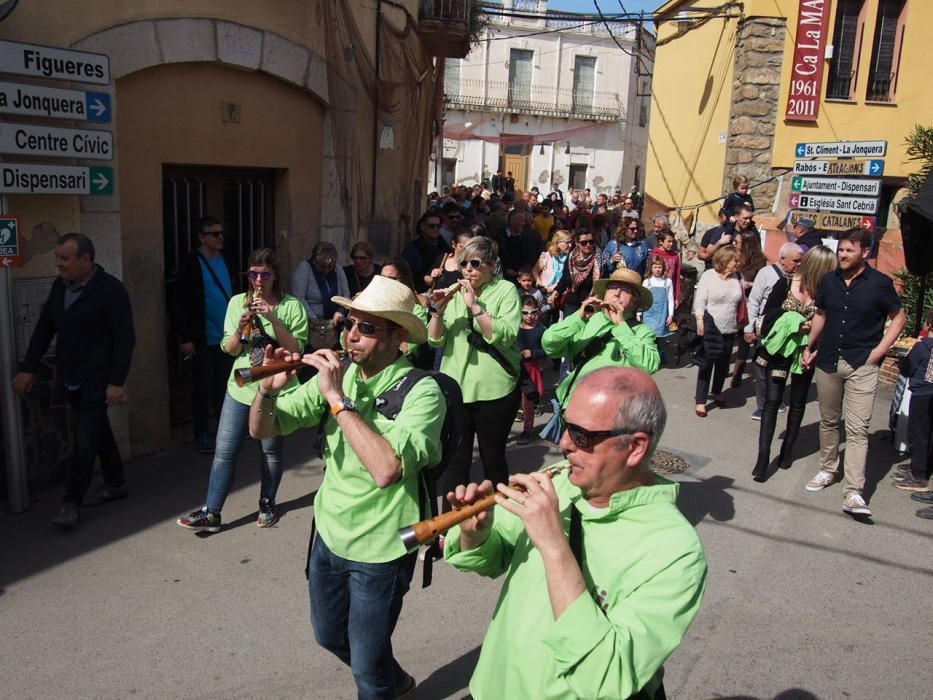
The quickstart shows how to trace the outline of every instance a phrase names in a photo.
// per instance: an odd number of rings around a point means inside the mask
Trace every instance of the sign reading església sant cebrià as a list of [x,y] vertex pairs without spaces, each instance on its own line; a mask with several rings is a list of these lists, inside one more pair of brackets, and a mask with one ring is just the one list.
[[824,59],[827,41],[828,25],[831,0],[799,0],[798,22],[792,64],[790,86],[785,119],[792,121],[815,121],[818,117],[824,67]]

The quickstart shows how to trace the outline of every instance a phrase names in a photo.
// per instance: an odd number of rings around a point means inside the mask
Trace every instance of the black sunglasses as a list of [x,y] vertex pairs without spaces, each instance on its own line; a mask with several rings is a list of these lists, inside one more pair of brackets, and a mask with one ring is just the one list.
[[428,223],[424,223],[423,226],[427,228],[432,228],[430,229],[438,228],[438,230],[441,226],[442,225],[438,223],[436,224]]
[[354,255],[356,256],[352,256],[352,260],[357,261],[368,260],[371,258],[367,255]]
[[249,270],[248,275],[251,279],[255,280],[259,279],[268,280],[272,278],[274,272],[268,271],[257,271]]
[[467,261],[465,260],[460,262],[459,264],[462,269],[465,269],[468,265],[474,269],[479,269],[483,263],[478,259],[474,259]]
[[225,232],[221,230],[222,231],[211,231],[205,232],[201,235],[207,235],[215,237],[225,236]]
[[378,326],[370,322],[364,321],[358,321],[350,317],[348,317],[343,320],[343,330],[350,331],[355,326],[357,327],[361,335],[367,337],[374,337],[378,331],[391,329],[391,326]]
[[590,239],[584,240],[580,239],[582,240],[578,240],[578,244],[582,246],[588,246],[593,245],[595,241],[594,239]]
[[591,450],[595,444],[609,437],[614,437],[624,435],[630,435],[645,431],[625,429],[603,430],[592,431],[583,428],[575,424],[567,422],[562,414],[559,419],[561,425],[568,433],[572,442],[579,448],[585,450]]
[[521,313],[523,316],[530,315],[534,315],[539,313],[537,309],[533,309],[529,310],[522,310]]

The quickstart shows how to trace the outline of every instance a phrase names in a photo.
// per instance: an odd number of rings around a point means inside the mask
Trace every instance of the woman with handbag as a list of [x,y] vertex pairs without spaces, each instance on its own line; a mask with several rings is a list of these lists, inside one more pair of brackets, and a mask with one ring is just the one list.
[[[737,333],[748,321],[744,281],[738,270],[741,255],[735,246],[727,245],[718,249],[713,257],[713,268],[703,273],[695,291],[693,312],[696,320],[697,335],[704,338],[703,347],[705,352],[698,368],[695,397],[695,412],[698,417],[707,417],[707,399],[711,396],[716,404],[723,405],[724,399],[721,392],[728,374],[732,351]],[[715,352],[709,340],[716,339]]]
[[808,392],[814,376],[815,368],[804,369],[800,361],[815,309],[814,301],[822,278],[837,267],[837,257],[830,248],[820,245],[809,249],[803,258],[798,273],[790,280],[783,276],[773,287],[762,312],[761,347],[755,362],[765,367],[766,391],[759,436],[758,457],[752,473],[755,481],[765,482],[770,464],[770,448],[775,430],[778,412],[788,378],[790,378],[790,392],[786,431],[779,458],[780,469],[788,469],[792,463],[792,450],[802,424]]
[[515,344],[521,320],[521,302],[516,286],[497,275],[498,247],[492,239],[480,236],[468,240],[459,251],[458,260],[463,275],[456,293],[449,297],[444,289],[433,289],[429,308],[428,341],[434,347],[444,346],[440,371],[456,380],[463,390],[465,423],[462,427],[463,439],[445,471],[442,488],[468,482],[475,436],[484,470],[484,479],[507,484],[509,475],[505,449],[512,423],[520,403],[520,354]]
[[[248,424],[249,412],[260,384],[256,383],[239,386],[234,379],[236,371],[243,368],[263,364],[266,346],[270,345],[283,347],[290,352],[302,352],[308,335],[308,319],[300,300],[283,292],[275,254],[269,248],[252,252],[248,260],[249,292],[233,296],[228,304],[221,347],[227,353],[235,357],[219,421],[206,501],[202,507],[176,520],[177,524],[189,530],[215,532],[221,530],[221,510],[233,485],[237,456],[243,441],[249,437]],[[283,473],[282,436],[260,441],[261,456],[260,461],[261,476],[258,527],[269,527],[276,522],[275,497]],[[292,379],[288,390],[298,385],[297,379]]]
[[315,244],[308,259],[299,263],[292,276],[292,290],[295,295],[305,306],[309,322],[308,350],[333,349],[338,343],[339,327],[343,320],[344,315],[339,306],[331,301],[334,296],[350,297],[349,285],[343,269],[337,265],[338,256],[336,248],[331,242],[322,241]]

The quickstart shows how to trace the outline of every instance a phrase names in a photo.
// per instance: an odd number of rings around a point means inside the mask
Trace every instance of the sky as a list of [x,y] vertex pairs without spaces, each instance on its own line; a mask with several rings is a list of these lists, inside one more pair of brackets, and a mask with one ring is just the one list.
[[[570,11],[574,12],[595,13],[596,9],[593,0],[548,0],[548,9]],[[648,14],[664,4],[664,0],[622,0],[625,10],[634,13],[642,11]],[[621,12],[619,0],[598,0],[599,6],[603,13],[617,13]]]

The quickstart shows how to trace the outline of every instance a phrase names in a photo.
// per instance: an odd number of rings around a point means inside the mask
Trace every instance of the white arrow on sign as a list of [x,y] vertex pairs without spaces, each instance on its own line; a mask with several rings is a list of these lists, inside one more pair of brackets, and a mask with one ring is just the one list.
[[90,108],[94,112],[96,117],[100,117],[107,109],[106,105],[98,98],[95,98],[93,102],[91,103]]
[[106,189],[109,183],[108,179],[102,172],[98,172],[92,181],[95,186],[100,190]]
[[9,258],[4,258],[3,260],[3,264],[5,267],[9,267],[12,263],[13,261]]

